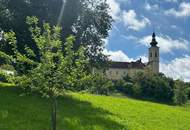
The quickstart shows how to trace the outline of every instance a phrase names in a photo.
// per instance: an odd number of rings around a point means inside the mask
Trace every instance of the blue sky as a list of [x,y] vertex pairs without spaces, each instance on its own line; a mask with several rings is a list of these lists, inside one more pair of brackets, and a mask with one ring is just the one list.
[[106,45],[105,53],[109,55],[111,60],[118,61],[131,61],[136,60],[141,57],[145,63],[147,62],[148,50],[149,44],[151,40],[151,36],[154,29],[157,36],[158,45],[160,48],[160,71],[164,73],[170,77],[182,79],[186,81],[190,81],[190,0],[106,0],[110,6],[110,13],[114,19],[113,26],[112,30],[109,33],[109,38],[105,39]]

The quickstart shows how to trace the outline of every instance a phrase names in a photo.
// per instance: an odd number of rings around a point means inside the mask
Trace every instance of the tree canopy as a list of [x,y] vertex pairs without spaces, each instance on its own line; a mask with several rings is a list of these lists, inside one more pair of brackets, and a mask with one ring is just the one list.
[[[64,4],[62,0],[0,0],[0,28],[5,31],[13,30],[16,33],[17,39],[18,48],[20,52],[25,53],[24,48],[26,44],[31,49],[39,56],[37,47],[33,44],[34,42],[30,36],[30,32],[28,30],[28,26],[25,22],[26,16],[37,16],[41,22],[41,26],[43,26],[43,23],[46,22],[50,23],[52,25],[57,25],[59,19],[60,19],[60,25],[62,28],[61,37],[64,41],[72,33],[76,38],[74,45],[74,49],[76,50],[82,45],[84,46],[86,55],[90,60],[90,61],[94,63],[101,60],[106,59],[102,53],[103,47],[104,42],[101,40],[108,36],[108,32],[111,28],[112,19],[108,12],[109,12],[109,7],[105,0],[66,0]],[[63,6],[64,8],[61,19],[59,17],[62,9]]]
[[[84,79],[90,74],[86,70],[86,66],[88,61],[85,57],[84,53],[84,49],[82,46],[75,52],[73,49],[73,43],[75,40],[74,36],[69,36],[66,40],[66,42],[61,41],[61,28],[58,26],[52,26],[48,23],[44,23],[42,28],[39,27],[39,20],[35,17],[27,17],[27,23],[30,28],[31,35],[35,43],[39,50],[40,56],[40,62],[36,62],[26,57],[26,54],[22,54],[17,50],[17,46],[16,42],[17,42],[14,32],[7,32],[3,35],[5,35],[5,40],[7,43],[12,45],[14,56],[12,56],[13,60],[15,64],[20,64],[23,60],[26,61],[35,63],[35,67],[32,67],[28,72],[28,73],[16,75],[15,76],[14,80],[17,85],[22,87],[26,90],[30,92],[34,92],[35,91],[45,97],[49,98],[51,102],[52,110],[52,130],[56,130],[56,101],[57,97],[63,94],[64,90],[70,86],[76,86],[81,83],[82,79]],[[28,57],[34,55],[33,51],[26,47]],[[62,53],[63,48],[62,44],[65,44],[64,50],[65,54]]]

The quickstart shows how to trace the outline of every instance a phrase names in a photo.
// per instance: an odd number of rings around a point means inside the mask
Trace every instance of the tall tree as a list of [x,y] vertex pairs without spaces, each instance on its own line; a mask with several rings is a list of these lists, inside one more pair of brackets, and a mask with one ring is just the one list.
[[[26,44],[35,51],[36,55],[38,51],[31,40],[30,34],[27,28],[27,24],[25,24],[25,18],[28,16],[37,16],[42,22],[41,27],[43,22],[47,22],[55,26],[59,21],[61,27],[63,28],[62,35],[62,39],[64,40],[71,34],[76,35],[76,40],[74,43],[74,48],[77,50],[80,45],[84,46],[86,50],[86,54],[92,63],[99,61],[105,58],[102,52],[103,48],[103,43],[102,39],[104,39],[108,36],[108,32],[111,28],[112,19],[108,12],[109,12],[109,7],[105,0],[66,0],[63,2],[65,0],[0,0],[0,5],[3,5],[2,8],[0,6],[0,13],[5,14],[0,16],[0,26],[3,30],[7,31],[11,29],[17,34],[18,46],[19,50],[22,52],[24,45]],[[62,17],[60,17],[61,12],[62,8],[64,8]],[[60,21],[57,20],[60,19]]]

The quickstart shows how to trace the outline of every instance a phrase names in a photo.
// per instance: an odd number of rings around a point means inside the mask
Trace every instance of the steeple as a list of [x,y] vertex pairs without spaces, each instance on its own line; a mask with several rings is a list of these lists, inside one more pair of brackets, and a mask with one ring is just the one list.
[[153,32],[152,36],[152,40],[150,44],[152,46],[156,46],[158,44],[156,40],[156,36],[154,32]]
[[159,47],[157,46],[158,42],[156,40],[156,36],[154,32],[154,30],[152,36],[152,41],[150,43],[151,47],[149,49],[149,68],[152,73],[158,74],[159,72]]

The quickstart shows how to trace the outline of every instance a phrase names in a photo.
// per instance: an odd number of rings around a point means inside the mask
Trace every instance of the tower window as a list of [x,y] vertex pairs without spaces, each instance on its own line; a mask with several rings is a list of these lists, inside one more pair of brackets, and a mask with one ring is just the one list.
[[150,57],[152,57],[152,53],[150,53]]
[[155,53],[155,57],[158,57],[157,53]]

